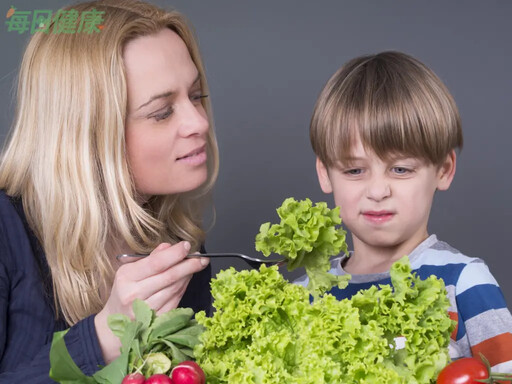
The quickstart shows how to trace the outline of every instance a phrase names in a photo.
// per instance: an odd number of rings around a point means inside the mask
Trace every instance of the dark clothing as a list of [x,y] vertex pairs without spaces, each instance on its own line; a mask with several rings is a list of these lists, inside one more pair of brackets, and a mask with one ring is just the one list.
[[[56,320],[54,308],[50,274],[44,253],[28,225],[22,207],[21,200],[8,197],[4,191],[0,191],[0,383],[12,384],[21,383],[55,383],[49,377],[49,354],[53,333],[69,328],[65,340],[68,351],[79,368],[87,375],[93,375],[104,363],[94,324],[94,315],[86,318],[71,327],[62,320]],[[211,275],[211,269],[209,265],[206,269],[194,275],[179,306],[193,308],[196,312],[202,310],[210,311],[211,297],[209,286]]]

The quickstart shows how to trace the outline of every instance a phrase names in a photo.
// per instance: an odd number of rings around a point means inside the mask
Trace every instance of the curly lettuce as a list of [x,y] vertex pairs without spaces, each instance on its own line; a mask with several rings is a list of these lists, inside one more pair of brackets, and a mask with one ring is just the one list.
[[[308,291],[304,287],[288,283],[275,267],[262,267],[258,270],[236,272],[233,268],[220,272],[211,284],[215,310],[213,317],[206,317],[204,312],[197,313],[196,320],[207,329],[200,337],[201,342],[194,350],[195,357],[207,375],[207,382],[214,384],[266,384],[289,383],[301,384],[326,383],[434,383],[438,373],[449,360],[448,353],[449,338],[453,325],[447,314],[449,305],[443,281],[433,276],[424,281],[412,274],[408,259],[404,258],[392,266],[391,271],[392,287],[388,285],[362,290],[352,298],[339,301],[329,293],[310,304]],[[395,340],[399,337],[406,337],[405,348],[396,348]]]
[[336,276],[330,273],[330,257],[347,251],[346,238],[346,231],[339,227],[342,221],[339,215],[339,206],[332,210],[328,208],[326,203],[322,202],[313,205],[309,198],[298,202],[293,198],[289,198],[276,210],[281,220],[279,224],[272,224],[268,222],[261,225],[260,230],[256,237],[256,250],[268,256],[272,253],[277,253],[287,259],[287,269],[291,271],[300,267],[304,267],[309,278],[308,289],[315,299],[319,297],[336,285],[340,288],[344,288],[348,283],[349,276]]

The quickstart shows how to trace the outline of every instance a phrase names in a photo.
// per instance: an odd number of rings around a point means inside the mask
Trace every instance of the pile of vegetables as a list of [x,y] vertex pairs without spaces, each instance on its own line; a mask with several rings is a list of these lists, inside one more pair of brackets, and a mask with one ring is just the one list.
[[[237,272],[233,269],[222,271],[212,283],[215,312],[211,318],[201,312],[196,315],[196,320],[207,329],[200,337],[201,343],[195,349],[197,361],[206,373],[207,382],[213,384],[228,383],[232,384],[259,383],[263,384],[292,383],[432,383],[441,369],[449,362],[448,347],[452,323],[447,314],[449,305],[443,281],[432,276],[424,281],[411,274],[409,261],[405,258],[392,266],[391,275],[394,290],[388,285],[361,291],[349,300],[338,301],[334,296],[327,294],[310,304],[309,293],[304,287],[292,284],[285,280],[275,267],[262,267],[258,270]],[[400,337],[406,337],[405,348],[398,349],[395,340]]]
[[[276,267],[262,267],[258,270],[236,272],[233,268],[221,271],[211,285],[216,312],[209,318],[202,312],[196,315],[196,320],[207,329],[200,337],[201,342],[195,349],[196,359],[206,373],[208,383],[216,384],[275,383],[432,383],[449,360],[448,351],[449,339],[453,324],[446,313],[449,305],[443,281],[433,276],[424,281],[412,274],[407,257],[394,264],[391,270],[392,287],[388,285],[362,290],[350,299],[339,301],[333,296],[325,293],[335,285],[344,288],[350,276],[335,276],[330,273],[330,257],[346,251],[345,232],[340,226],[339,207],[330,211],[325,203],[312,204],[310,200],[297,201],[289,197],[277,211],[282,222],[278,224],[263,223],[256,238],[256,249],[267,255],[277,253],[287,258],[289,270],[304,266],[309,278],[308,289],[292,284],[285,280]],[[405,347],[397,346],[397,340],[405,340]],[[315,299],[310,304],[310,293]]]
[[392,285],[383,285],[360,291],[350,299],[339,301],[327,292],[334,286],[344,288],[351,277],[330,275],[330,257],[347,251],[345,240],[346,233],[340,226],[339,207],[330,211],[325,203],[312,204],[310,200],[297,201],[289,197],[277,211],[281,220],[280,224],[263,223],[256,238],[256,249],[267,256],[275,252],[285,257],[289,271],[303,266],[309,278],[308,288],[289,283],[279,272],[277,266],[269,267],[262,265],[259,270],[237,271],[232,268],[220,272],[211,284],[215,313],[210,317],[200,311],[193,320],[192,309],[179,308],[158,316],[142,301],[136,300],[133,307],[135,319],[131,320],[122,314],[109,317],[109,326],[122,342],[120,357],[90,377],[84,375],[69,356],[63,338],[66,331],[55,334],[50,356],[51,366],[50,377],[60,383],[110,384],[205,384],[251,384],[376,383],[434,383],[439,374],[438,384],[470,384],[481,378],[490,383],[494,380],[511,378],[505,375],[492,375],[487,367],[476,359],[462,359],[449,364],[448,348],[450,335],[454,325],[447,312],[449,305],[443,281],[433,276],[423,280],[413,274],[407,256],[395,263],[390,270]]

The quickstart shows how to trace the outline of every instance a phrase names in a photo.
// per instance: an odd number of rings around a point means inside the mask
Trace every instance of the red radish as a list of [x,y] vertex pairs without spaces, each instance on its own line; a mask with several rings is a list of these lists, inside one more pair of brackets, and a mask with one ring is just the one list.
[[193,361],[184,361],[172,369],[171,376],[175,384],[206,384],[205,375],[203,371],[198,364]]
[[146,384],[173,384],[174,382],[170,377],[164,374],[155,374],[151,376],[143,383]]
[[140,373],[131,373],[133,374],[126,375],[122,381],[122,383],[120,384],[145,384],[145,377]]

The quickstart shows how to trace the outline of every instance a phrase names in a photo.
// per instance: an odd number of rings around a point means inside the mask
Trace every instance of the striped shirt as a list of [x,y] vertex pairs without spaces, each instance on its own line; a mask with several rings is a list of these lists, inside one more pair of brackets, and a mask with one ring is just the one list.
[[[512,372],[512,317],[498,284],[486,265],[481,259],[468,257],[444,242],[438,240],[435,235],[431,235],[408,255],[413,271],[422,279],[434,275],[444,280],[450,301],[449,316],[458,323],[452,334],[449,352],[452,359],[463,357],[478,356],[480,352],[488,359],[494,372]],[[376,285],[391,283],[389,272],[373,274],[353,275],[346,289],[333,288],[330,293],[340,300],[351,297],[360,290]],[[331,260],[331,273],[338,275],[347,274],[342,267],[346,255]],[[303,276],[294,282],[305,286],[309,283],[307,276]]]

